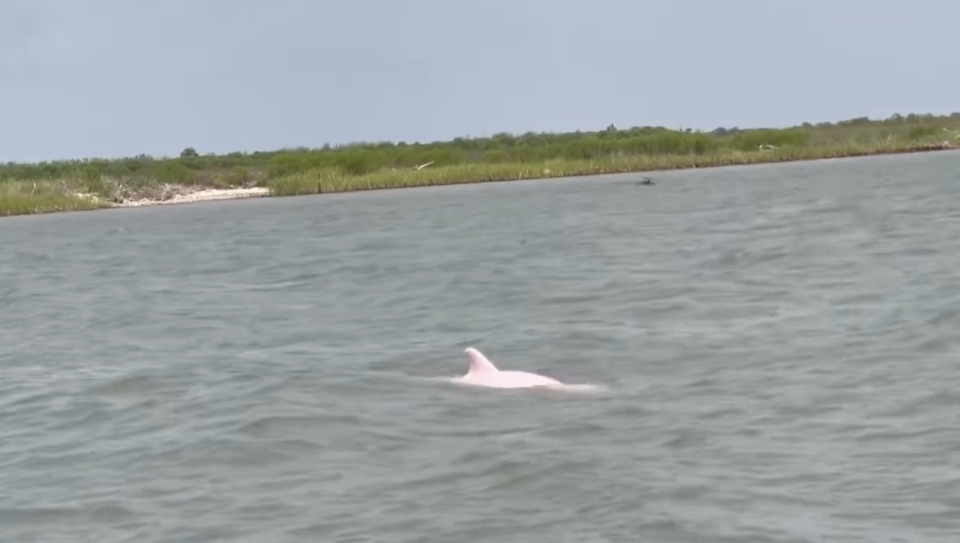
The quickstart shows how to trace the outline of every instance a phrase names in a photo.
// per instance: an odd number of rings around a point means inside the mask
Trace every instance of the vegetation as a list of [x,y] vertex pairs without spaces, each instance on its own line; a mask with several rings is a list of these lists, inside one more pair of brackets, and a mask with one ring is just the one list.
[[75,193],[70,191],[60,182],[12,182],[0,183],[0,216],[63,211],[72,211],[96,209],[109,205],[95,199],[79,196]]
[[613,154],[603,159],[558,159],[537,163],[466,163],[433,169],[413,170],[383,169],[360,175],[354,175],[337,168],[325,168],[284,176],[269,182],[271,196],[282,196],[411,187],[574,176],[752,164],[868,155],[944,149],[949,148],[941,144],[921,145],[907,145],[896,143],[879,142],[872,145],[845,144],[829,148],[788,148],[765,151],[731,151],[724,153],[672,155]]
[[836,157],[942,148],[944,139],[960,143],[960,112],[947,116],[919,115],[894,115],[881,121],[864,118],[779,129],[718,128],[710,132],[652,127],[637,127],[621,130],[611,125],[597,132],[498,134],[483,138],[457,138],[451,141],[428,143],[364,143],[262,152],[200,155],[194,148],[187,148],[176,158],[156,158],[145,155],[113,160],[91,159],[0,165],[0,214],[109,206],[75,194],[77,190],[116,202],[136,195],[152,197],[168,185],[269,187],[272,195],[283,195],[505,180],[726,165]]

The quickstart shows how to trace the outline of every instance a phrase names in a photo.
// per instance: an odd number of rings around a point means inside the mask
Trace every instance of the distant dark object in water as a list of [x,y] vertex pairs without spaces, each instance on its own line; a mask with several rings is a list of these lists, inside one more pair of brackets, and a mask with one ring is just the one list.
[[655,184],[651,178],[649,177],[643,177],[641,181],[637,181],[635,185],[651,185]]

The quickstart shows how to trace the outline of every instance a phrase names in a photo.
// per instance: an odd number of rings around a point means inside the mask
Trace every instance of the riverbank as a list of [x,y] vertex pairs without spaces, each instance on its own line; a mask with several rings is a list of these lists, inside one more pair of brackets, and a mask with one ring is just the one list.
[[67,180],[26,182],[22,181],[0,182],[0,217],[7,216],[72,211],[83,211],[99,209],[194,203],[218,200],[269,196],[269,189],[262,187],[230,187],[226,188],[160,184],[130,188],[112,180],[99,180],[92,191],[89,183]]
[[288,196],[389,189],[553,178],[622,173],[646,173],[671,170],[859,157],[863,156],[942,151],[959,148],[949,142],[906,144],[844,145],[821,148],[778,149],[701,155],[614,155],[602,159],[586,160],[573,160],[559,159],[537,163],[463,164],[430,169],[381,170],[361,175],[350,175],[337,168],[324,168],[293,174],[268,181],[267,185],[271,196]]
[[242,188],[234,187],[232,188],[199,188],[195,190],[177,193],[164,200],[155,200],[148,198],[144,198],[117,203],[111,207],[137,207],[155,205],[194,203],[228,199],[234,199],[269,196],[269,189],[262,187],[252,187]]
[[190,203],[218,200],[271,196],[288,196],[389,189],[624,173],[640,173],[684,169],[816,160],[890,154],[944,151],[959,148],[950,142],[910,143],[888,141],[868,145],[846,144],[817,148],[766,148],[748,152],[730,151],[721,153],[673,155],[613,154],[603,158],[584,160],[557,159],[531,163],[473,163],[405,169],[383,169],[363,174],[352,174],[339,167],[318,168],[266,180],[263,186],[204,186],[149,182],[127,184],[118,180],[101,178],[0,182],[0,216]]

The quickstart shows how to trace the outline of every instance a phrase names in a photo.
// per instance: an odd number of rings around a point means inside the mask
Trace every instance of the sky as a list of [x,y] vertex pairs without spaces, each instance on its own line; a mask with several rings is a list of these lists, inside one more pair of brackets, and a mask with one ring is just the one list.
[[806,0],[802,2],[755,0],[89,0],[2,0],[0,7],[0,163],[95,157],[174,156],[188,146],[203,154],[331,145],[361,141],[433,141],[506,132],[590,130],[648,125],[711,130],[717,127],[790,126],[794,124],[913,113],[944,114],[960,110],[960,71],[957,66],[960,3],[953,0]]

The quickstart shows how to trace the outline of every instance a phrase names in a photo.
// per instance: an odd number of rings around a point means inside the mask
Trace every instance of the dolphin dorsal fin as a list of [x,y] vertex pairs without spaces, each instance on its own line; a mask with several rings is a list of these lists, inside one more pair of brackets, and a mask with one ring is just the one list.
[[469,374],[478,374],[495,373],[499,371],[495,365],[484,356],[481,352],[474,348],[468,347],[465,352],[469,360]]

